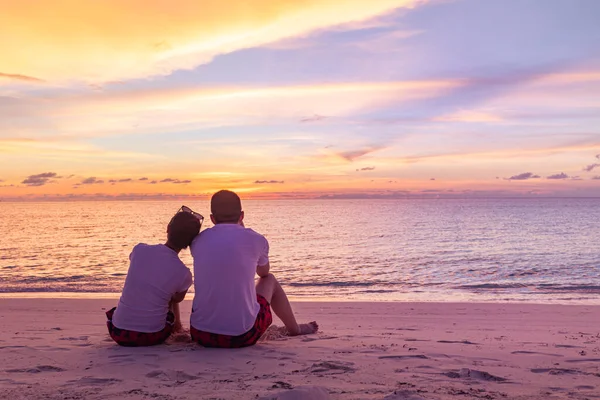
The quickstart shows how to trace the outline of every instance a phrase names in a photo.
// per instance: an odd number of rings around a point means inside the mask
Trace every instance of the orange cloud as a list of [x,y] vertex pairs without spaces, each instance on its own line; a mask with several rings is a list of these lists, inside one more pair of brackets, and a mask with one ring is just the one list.
[[21,81],[30,82],[43,82],[43,80],[33,77],[24,75],[16,74],[9,74],[0,72],[0,79],[4,79]]
[[141,0],[104,0],[100,1],[54,0],[50,6],[44,0],[28,0],[16,1],[2,0],[2,12],[0,16],[0,37],[12,39],[0,41],[0,54],[11,55],[3,59],[3,73],[37,77],[51,81],[81,80],[99,82],[166,74],[179,69],[189,69],[209,61],[216,55],[273,42],[330,26],[369,19],[399,7],[413,7],[423,0],[311,0],[297,1],[275,0],[252,0],[208,1],[180,0],[175,3]]

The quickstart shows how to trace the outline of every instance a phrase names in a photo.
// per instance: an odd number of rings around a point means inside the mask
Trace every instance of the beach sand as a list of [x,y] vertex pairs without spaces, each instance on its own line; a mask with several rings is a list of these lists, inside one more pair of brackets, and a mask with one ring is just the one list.
[[[115,305],[115,301],[108,299],[24,299],[0,298],[0,398],[7,399],[269,399],[502,399],[600,399],[600,306],[563,305],[446,303],[406,303],[296,302],[294,307],[300,321],[317,320],[322,330],[316,335],[291,338],[272,338],[250,348],[232,350],[206,349],[185,341],[148,348],[125,348],[117,346],[108,338],[103,311]],[[190,302],[186,300],[182,309],[184,319],[189,318]]]

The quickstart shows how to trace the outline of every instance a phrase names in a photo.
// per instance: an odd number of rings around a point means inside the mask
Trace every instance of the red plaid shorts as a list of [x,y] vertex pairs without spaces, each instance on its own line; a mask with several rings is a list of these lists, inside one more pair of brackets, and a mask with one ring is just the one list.
[[117,344],[128,347],[151,346],[161,344],[171,335],[175,318],[174,313],[168,311],[165,328],[158,332],[148,333],[132,331],[118,328],[112,324],[112,318],[116,308],[115,307],[106,312],[108,330],[111,337]]
[[260,306],[259,312],[256,318],[254,326],[247,332],[241,335],[235,336],[216,334],[198,330],[191,325],[190,329],[192,340],[205,347],[230,348],[240,348],[254,345],[265,332],[272,323],[272,315],[269,302],[262,296],[257,294],[257,300]]

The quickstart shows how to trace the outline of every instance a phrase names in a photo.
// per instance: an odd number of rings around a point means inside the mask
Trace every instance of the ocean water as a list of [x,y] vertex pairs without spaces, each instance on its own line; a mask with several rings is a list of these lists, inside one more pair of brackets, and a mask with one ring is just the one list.
[[[600,199],[478,199],[474,200],[317,200],[245,201],[246,225],[265,235],[270,241],[272,269],[293,299],[461,301],[520,301],[600,304]],[[86,202],[0,203],[0,293],[33,293],[37,296],[83,293],[119,293],[127,273],[129,252],[136,243],[164,243],[166,225],[173,213],[181,206],[181,202]],[[209,201],[193,201],[185,204],[208,217]],[[182,252],[182,259],[189,267],[193,264],[188,250]],[[212,226],[207,217],[203,228]]]

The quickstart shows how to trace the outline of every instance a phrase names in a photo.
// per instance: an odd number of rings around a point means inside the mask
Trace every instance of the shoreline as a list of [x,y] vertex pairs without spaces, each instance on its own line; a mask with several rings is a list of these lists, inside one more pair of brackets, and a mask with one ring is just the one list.
[[[289,301],[303,303],[400,303],[422,303],[429,304],[433,303],[450,304],[492,304],[557,305],[600,306],[600,298],[568,299],[560,298],[556,299],[542,298],[531,298],[499,299],[489,295],[461,295],[439,296],[429,299],[424,298],[429,294],[423,294],[419,296],[406,292],[403,297],[399,296],[355,296],[349,295],[344,297],[343,295],[328,297],[288,295]],[[0,299],[78,299],[99,300],[108,299],[119,300],[121,293],[115,292],[0,292]],[[193,299],[193,291],[186,296],[186,301]]]
[[[103,311],[116,305],[114,299],[36,299],[2,298],[0,302],[0,357],[5,361],[0,369],[0,398],[23,399],[53,399],[72,398],[98,400],[110,398],[171,400],[206,398],[235,399],[276,399],[282,393],[296,393],[298,399],[317,399],[316,394],[301,397],[302,390],[313,390],[328,396],[321,399],[345,400],[372,399],[382,400],[517,399],[570,399],[579,400],[599,398],[600,378],[600,305],[561,305],[474,303],[345,302],[292,302],[299,322],[318,320],[321,330],[315,335],[292,337],[271,337],[248,349],[204,349],[184,337],[159,346],[146,348],[126,348],[117,346],[108,338]],[[191,301],[185,300],[181,307],[184,327],[189,319]],[[282,325],[276,318],[273,324]]]

